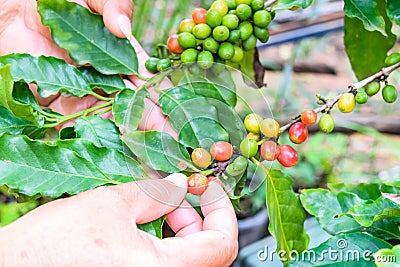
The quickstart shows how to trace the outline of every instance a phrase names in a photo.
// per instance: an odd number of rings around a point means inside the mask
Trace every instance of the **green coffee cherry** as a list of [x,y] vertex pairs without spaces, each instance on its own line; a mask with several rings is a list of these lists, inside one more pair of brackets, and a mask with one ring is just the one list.
[[209,51],[203,51],[199,53],[197,58],[198,64],[202,69],[207,69],[212,67],[214,60],[214,58],[211,52]]
[[382,96],[385,102],[389,103],[393,103],[397,100],[398,96],[398,94],[396,88],[392,85],[388,85],[390,84],[386,85],[385,85],[382,90]]

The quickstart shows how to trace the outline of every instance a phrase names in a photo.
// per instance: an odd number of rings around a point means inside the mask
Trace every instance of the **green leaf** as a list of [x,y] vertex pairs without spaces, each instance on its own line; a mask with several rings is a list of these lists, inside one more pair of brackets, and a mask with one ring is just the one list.
[[182,86],[190,88],[193,90],[194,94],[206,97],[207,98],[213,98],[224,102],[220,104],[226,104],[232,107],[236,106],[236,95],[235,91],[228,87],[214,83],[206,78],[202,78],[198,77],[196,81],[193,82],[188,85],[180,85]]
[[34,107],[38,108],[40,107],[38,102],[36,98],[30,89],[28,84],[21,82],[15,82],[12,94],[13,98],[17,101],[22,103],[31,105]]
[[302,191],[300,198],[303,206],[311,215],[315,216],[322,228],[329,233],[333,235],[341,233],[365,231],[374,235],[388,240],[389,239],[397,238],[400,233],[396,224],[388,219],[384,219],[373,223],[370,227],[366,228],[361,226],[353,217],[345,216],[339,216],[350,210],[356,205],[360,205],[360,207],[369,203],[369,200],[364,200],[358,197],[356,194],[348,192],[341,192],[336,195],[325,189],[308,189]]
[[349,233],[347,234],[342,234],[332,237],[317,247],[306,251],[302,254],[300,253],[297,258],[289,262],[288,267],[296,267],[319,266],[342,267],[344,266],[349,267],[357,267],[361,266],[366,267],[375,267],[373,256],[373,253],[384,248],[391,248],[390,244],[369,234],[363,233]]
[[168,173],[179,172],[189,167],[194,170],[197,170],[191,163],[190,157],[184,146],[176,141],[173,137],[166,133],[154,131],[137,131],[135,132],[129,132],[124,135],[122,140],[134,154],[142,160],[145,164],[153,169],[163,171]]
[[386,248],[381,249],[374,254],[376,260],[375,263],[377,267],[396,267],[400,266],[400,245],[395,245],[397,246],[392,247],[392,249]]
[[398,25],[400,25],[400,2],[397,0],[387,0],[387,11],[389,18],[393,21]]
[[6,65],[0,68],[0,105],[8,109],[11,113],[17,117],[30,121],[36,124],[37,123],[37,119],[34,113],[35,113],[33,107],[29,104],[24,104],[14,100],[12,93],[13,93],[14,84],[14,80],[11,74],[10,65]]
[[362,199],[367,200],[374,200],[378,199],[382,195],[380,190],[381,184],[375,183],[366,183],[354,184],[342,183],[338,183],[336,184],[328,184],[328,187],[332,193],[337,194],[340,192],[350,192],[355,194]]
[[162,238],[162,227],[166,218],[166,216],[162,216],[162,217],[154,221],[143,224],[138,225],[138,227],[139,229],[155,236],[159,238]]
[[[268,210],[268,216],[270,220],[269,227],[268,229],[277,242],[277,246],[276,251],[284,250],[287,256],[293,250],[300,252],[307,249],[309,238],[303,227],[306,215],[300,204],[299,198],[292,188],[293,180],[288,176],[277,170],[266,170],[267,174],[266,181],[266,202]],[[284,262],[289,260],[280,259]]]
[[135,51],[128,40],[115,37],[105,26],[101,16],[90,12],[88,9],[74,3],[69,2],[65,0],[38,0],[38,11],[41,16],[43,25],[50,27],[53,40],[59,46],[66,49],[73,60],[81,65],[90,64],[97,70],[104,74],[124,74],[128,75],[137,74],[138,70],[138,60]]
[[243,122],[235,110],[231,107],[218,101],[219,100],[209,98],[207,101],[209,104],[216,108],[217,113],[218,121],[227,132],[229,135],[230,143],[238,148],[245,136],[247,132],[244,126]]
[[123,151],[122,143],[120,138],[120,134],[118,129],[113,122],[109,119],[103,119],[97,115],[92,116],[87,116],[78,118],[75,122],[74,126],[77,137],[89,140],[99,147],[103,146],[111,149],[115,149]]
[[0,106],[0,135],[5,134],[3,133],[15,134],[19,134],[23,133],[26,128],[30,127],[35,127],[35,124],[25,119],[19,118],[13,115],[9,110],[2,106]]
[[79,97],[92,93],[87,82],[81,73],[74,66],[67,64],[64,60],[53,57],[42,56],[36,57],[26,54],[11,54],[0,57],[0,66],[2,65],[11,64],[11,72],[15,81],[24,81],[27,83],[36,83],[38,87],[38,92],[41,96],[46,97],[62,92],[67,92]]
[[114,100],[112,111],[116,125],[124,128],[124,132],[129,131],[135,131],[139,124],[142,117],[142,114],[145,108],[144,103],[144,99],[149,97],[148,90],[142,90],[136,91],[129,89],[124,89],[117,94]]
[[[344,216],[342,217],[337,217],[337,215],[348,211],[353,206],[356,204],[365,203],[365,201],[361,200],[358,196],[352,193],[344,192],[339,193],[337,196],[325,189],[307,189],[302,191],[300,197],[301,203],[308,213],[315,216],[320,225],[324,230],[333,235],[345,232],[357,231],[361,230],[361,226],[352,218]],[[338,198],[340,198],[340,202]]]
[[75,130],[73,126],[68,126],[70,127],[65,127],[60,130],[59,133],[59,139],[72,139],[76,138],[76,134]]
[[385,28],[385,21],[380,12],[376,1],[351,0],[344,0],[344,12],[347,17],[352,18],[356,18],[362,21],[365,29],[369,31],[379,31],[382,35],[387,36]]
[[[54,142],[50,144],[40,141],[32,141],[24,136],[14,136],[4,135],[0,137],[0,185],[4,184],[11,188],[16,189],[21,193],[30,196],[40,194],[46,197],[54,198],[58,197],[64,193],[74,194],[104,185],[117,184],[134,180],[127,167],[123,173],[118,173],[121,169],[125,158],[123,154],[115,150],[109,150],[105,148],[99,148],[93,145],[93,143],[83,140],[73,140]],[[113,165],[118,161],[119,165]],[[140,180],[141,177],[134,177]]]
[[279,0],[277,4],[272,7],[273,12],[274,11],[277,10],[281,10],[298,7],[303,8],[303,9],[309,7],[312,3],[313,0]]
[[138,162],[119,150],[96,147],[92,142],[82,139],[74,139],[68,140],[57,141],[53,143],[48,143],[58,147],[68,149],[74,152],[79,156],[88,160],[97,166],[103,173],[119,182],[129,182],[134,180],[148,178],[146,173]]
[[245,76],[246,77],[245,80],[250,80],[254,82],[255,76],[254,66],[253,65],[254,61],[254,57],[255,49],[252,49],[248,51],[244,51],[244,59],[240,64],[239,69]]
[[[369,31],[364,28],[362,21],[357,18],[351,18],[345,15],[344,36],[345,48],[353,70],[359,80],[363,79],[379,71],[385,65],[384,61],[387,55],[387,53],[393,46],[396,40],[396,36],[391,31],[392,24],[386,15],[386,11],[384,3],[384,0],[378,0],[378,4],[379,10],[386,23],[385,30],[386,34],[384,35],[378,31]],[[367,60],[365,60],[365,55],[369,55]],[[367,5],[372,4],[369,2],[364,2]]]
[[400,223],[400,206],[389,199],[380,197],[375,201],[371,203],[354,205],[352,208],[342,215],[352,216],[361,226],[366,227],[370,227],[374,222],[382,220],[388,218],[398,218]]
[[[171,125],[174,129],[178,131],[179,137],[179,141],[186,146],[193,148],[202,147],[208,149],[215,141],[228,141],[229,137],[228,134],[219,122],[216,108],[208,103],[206,98],[195,95],[191,90],[183,86],[179,86],[162,92],[159,97],[158,102],[164,114],[169,116]],[[220,105],[225,103],[218,102]]]
[[104,75],[95,70],[94,68],[90,67],[80,67],[79,70],[88,82],[91,89],[101,89],[105,92],[109,94],[123,89],[126,87],[121,76],[117,75]]

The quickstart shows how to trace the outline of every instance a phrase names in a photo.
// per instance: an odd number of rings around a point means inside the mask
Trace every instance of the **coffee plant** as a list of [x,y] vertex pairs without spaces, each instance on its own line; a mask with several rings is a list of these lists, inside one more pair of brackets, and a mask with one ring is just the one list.
[[[66,50],[79,67],[67,63],[61,59],[45,55],[11,54],[0,56],[0,180],[3,190],[23,201],[41,198],[58,198],[76,194],[100,186],[109,186],[144,179],[150,179],[149,169],[155,170],[162,177],[169,173],[180,172],[188,176],[188,196],[192,201],[206,190],[209,183],[216,182],[222,185],[236,209],[240,208],[241,193],[246,181],[252,178],[247,169],[251,167],[263,170],[266,181],[266,202],[270,220],[269,231],[277,241],[277,251],[300,253],[308,248],[309,238],[303,226],[307,213],[316,217],[319,225],[333,237],[312,250],[318,255],[341,238],[350,244],[342,250],[372,251],[369,256],[352,263],[373,266],[373,255],[394,254],[400,257],[397,244],[400,239],[400,205],[398,199],[400,184],[329,184],[327,189],[309,189],[296,193],[292,188],[292,179],[283,172],[272,168],[274,160],[286,168],[296,165],[300,156],[290,144],[281,142],[279,137],[287,130],[291,143],[300,144],[307,140],[309,126],[317,123],[322,132],[328,133],[334,131],[334,118],[330,113],[336,106],[343,113],[352,112],[355,106],[367,103],[370,97],[380,92],[384,101],[394,104],[398,96],[396,86],[388,83],[388,76],[400,66],[400,52],[390,52],[397,38],[391,31],[393,23],[400,25],[400,2],[396,0],[344,1],[345,26],[344,39],[348,56],[358,81],[332,99],[317,94],[315,109],[301,110],[288,124],[282,125],[270,115],[264,118],[255,113],[250,113],[242,120],[235,109],[241,97],[236,91],[239,77],[250,87],[256,87],[249,77],[238,71],[246,69],[252,60],[257,41],[267,42],[269,37],[268,27],[278,10],[306,8],[312,4],[312,0],[284,0],[276,1],[244,0],[216,0],[209,9],[195,8],[190,19],[181,20],[178,33],[172,34],[150,59],[145,62],[145,67],[156,75],[146,79],[138,73],[139,62],[136,53],[129,40],[115,37],[105,27],[101,17],[74,3],[63,0],[38,0],[38,11],[44,25],[50,27],[54,42]],[[100,100],[102,104],[71,114],[61,114],[40,105],[28,85],[35,84],[39,95],[44,98],[59,94],[81,98],[90,95]],[[139,122],[144,119],[145,101],[150,98],[149,88],[159,93],[155,101],[178,135],[173,136],[165,132],[139,129]],[[160,237],[164,218],[138,227]],[[311,260],[282,257],[283,264],[290,266],[311,266]],[[143,80],[143,84],[135,89],[128,88],[123,81],[130,74]],[[325,260],[324,265],[343,266],[350,262]],[[172,82],[170,88],[162,88],[161,84],[166,78]],[[114,119],[104,119],[101,115],[111,111]],[[68,121],[72,126],[62,127]]]

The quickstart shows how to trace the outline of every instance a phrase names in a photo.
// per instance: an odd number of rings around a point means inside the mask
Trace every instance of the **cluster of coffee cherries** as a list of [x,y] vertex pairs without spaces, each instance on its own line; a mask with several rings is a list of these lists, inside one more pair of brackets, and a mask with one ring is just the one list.
[[[209,151],[203,148],[197,148],[192,151],[191,155],[192,163],[201,169],[206,169],[210,167],[212,162],[227,163],[222,172],[231,176],[235,176],[242,173],[247,168],[248,160],[252,158],[257,160],[261,159],[269,161],[279,160],[280,164],[286,167],[292,167],[298,163],[298,155],[295,149],[288,144],[278,145],[277,141],[280,133],[280,125],[274,118],[263,118],[254,112],[246,116],[244,120],[244,125],[248,132],[247,136],[241,141],[239,148],[234,148],[230,143],[223,141],[219,141],[212,144]],[[312,110],[304,110],[301,115],[301,121],[292,124],[289,130],[289,137],[292,142],[298,144],[302,143],[307,139],[308,133],[307,125],[315,124],[317,120],[317,113]],[[222,184],[221,180],[213,175],[207,177],[202,173],[194,173],[188,179],[188,191],[193,194],[198,195],[202,194],[206,189],[210,182],[217,182]],[[224,177],[224,173],[220,176]]]
[[[183,20],[180,25],[178,34],[173,34],[168,38],[167,45],[168,50],[172,53],[180,56],[180,62],[185,63],[189,63],[198,62],[198,66],[203,69],[212,68],[214,61],[222,64],[229,63],[239,63],[243,61],[244,57],[244,51],[255,49],[258,40],[264,43],[269,39],[269,32],[267,28],[271,21],[273,15],[268,11],[264,9],[264,0],[216,0],[208,10],[201,8],[195,8],[192,12],[192,18]],[[146,62],[146,67],[149,71],[154,73],[165,70],[171,66],[171,59],[162,59],[151,57]]]

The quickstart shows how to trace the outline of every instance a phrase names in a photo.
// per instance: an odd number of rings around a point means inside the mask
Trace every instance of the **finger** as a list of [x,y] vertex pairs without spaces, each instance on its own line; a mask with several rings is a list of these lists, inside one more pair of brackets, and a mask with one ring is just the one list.
[[[142,114],[142,118],[138,126],[139,130],[156,130],[162,132],[168,133],[176,139],[178,135],[176,131],[171,126],[168,118],[162,112],[159,106],[149,99],[145,98],[144,100],[145,108]],[[136,86],[129,80],[124,79],[124,84],[125,82],[126,87],[130,88],[135,89]]]
[[203,227],[203,220],[193,207],[185,200],[184,200],[180,206],[180,207],[175,210],[167,215],[166,221],[171,228],[176,234],[177,237],[184,237],[193,234],[197,232],[202,231]]
[[150,130],[154,130],[167,133],[177,139],[178,135],[176,131],[171,126],[168,118],[164,116],[159,106],[158,106],[149,99],[144,99],[145,109],[142,114],[142,118],[139,124],[138,128],[145,131]]
[[132,214],[135,224],[143,224],[154,220],[174,210],[182,203],[187,191],[187,176],[177,173],[176,174],[172,174],[163,179],[155,180],[145,180],[109,187],[103,190],[111,190],[119,195],[118,196],[126,201],[130,206],[129,214]]
[[103,15],[103,19],[106,26],[110,31],[112,33],[116,36],[122,38],[126,38],[119,26],[118,20],[122,20],[121,19],[129,21],[129,29],[131,32],[131,20],[133,13],[133,1],[125,0],[85,0],[88,7],[93,11],[102,15]]
[[[238,250],[238,230],[236,217],[232,206],[228,198],[222,188],[216,183],[211,183],[208,188],[202,196],[201,200],[203,212],[205,216],[203,226],[203,231],[192,234],[183,238],[169,238],[161,241],[163,251],[170,254],[165,256],[176,261],[173,265],[194,266],[229,266],[236,257]],[[187,248],[191,250],[197,253],[187,253]]]

